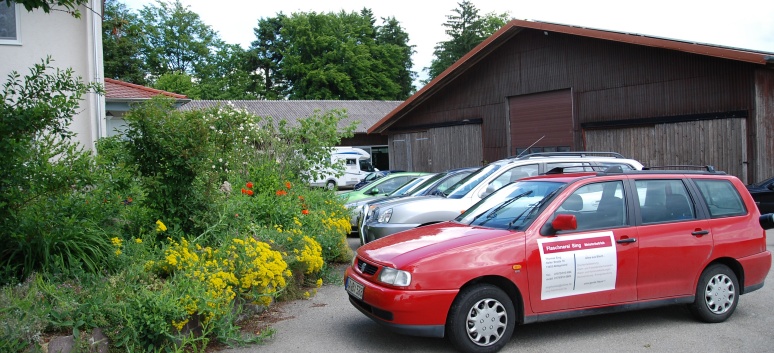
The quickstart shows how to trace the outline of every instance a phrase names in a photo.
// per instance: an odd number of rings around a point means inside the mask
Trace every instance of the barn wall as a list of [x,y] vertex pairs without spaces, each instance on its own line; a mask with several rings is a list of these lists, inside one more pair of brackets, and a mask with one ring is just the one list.
[[748,182],[747,161],[746,119],[719,119],[657,124],[651,126],[608,129],[585,130],[585,145],[587,150],[601,151],[606,150],[615,150],[624,155],[638,160],[646,166],[711,165],[717,170],[724,171]]
[[768,178],[774,175],[774,71],[770,70],[757,70],[755,77],[755,111],[750,120],[751,139],[756,142],[752,146],[750,165],[752,182],[758,182]]
[[[525,29],[510,40],[391,126],[386,133],[398,133],[415,125],[436,124],[474,118],[483,120],[481,136],[483,160],[492,161],[510,156],[509,125],[509,99],[524,95],[561,90],[571,90],[573,107],[568,119],[574,119],[571,146],[578,148],[584,145],[582,124],[741,111],[753,116],[755,129],[747,127],[751,134],[757,134],[755,148],[748,148],[748,153],[760,154],[771,150],[771,142],[763,142],[772,132],[772,85],[771,70],[763,70],[767,74],[755,74],[756,65],[657,48],[564,34]],[[699,164],[718,164],[713,160],[699,160]],[[627,146],[614,145],[611,150],[621,150]],[[689,154],[679,164],[688,164]],[[552,126],[546,124],[545,131],[551,131]]]

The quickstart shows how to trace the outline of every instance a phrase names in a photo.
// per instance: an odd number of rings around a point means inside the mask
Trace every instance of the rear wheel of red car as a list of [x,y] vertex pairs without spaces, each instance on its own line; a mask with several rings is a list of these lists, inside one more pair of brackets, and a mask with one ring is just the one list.
[[694,303],[690,304],[689,308],[693,315],[698,319],[705,322],[715,323],[724,321],[733,314],[738,302],[739,294],[739,286],[737,278],[734,272],[727,266],[720,264],[714,264],[705,269],[700,278],[697,287],[695,299]]
[[455,300],[450,310],[446,328],[449,339],[458,349],[464,352],[474,352],[478,353],[499,351],[509,340],[515,327],[515,311],[512,301],[504,291],[493,285],[484,284],[467,288],[461,291]]

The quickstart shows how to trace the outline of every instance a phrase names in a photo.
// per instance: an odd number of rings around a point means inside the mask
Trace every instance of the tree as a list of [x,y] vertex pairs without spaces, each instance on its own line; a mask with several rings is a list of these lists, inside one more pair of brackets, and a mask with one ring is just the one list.
[[194,68],[206,62],[210,55],[210,51],[217,39],[217,33],[201,21],[199,15],[189,10],[188,6],[184,7],[179,0],[169,3],[162,0],[157,0],[156,5],[147,5],[139,12],[145,37],[143,42],[142,53],[148,67],[149,73],[155,78],[167,73],[180,73],[195,74]]
[[280,12],[276,17],[258,19],[258,25],[254,30],[256,40],[251,43],[250,53],[251,51],[252,66],[263,76],[263,89],[260,95],[266,99],[282,99],[288,95],[288,86],[286,80],[282,75],[282,70],[279,68],[283,58],[283,53],[286,49],[286,43],[281,33],[283,23],[286,19],[286,16]]
[[53,10],[59,10],[51,6],[56,6],[65,8],[65,11],[77,18],[81,17],[78,8],[81,5],[87,5],[90,0],[57,0],[53,1],[49,0],[5,0],[6,5],[11,6],[12,2],[23,5],[27,11],[31,11],[34,9],[42,9],[46,14]]
[[147,85],[146,70],[141,54],[143,40],[141,23],[137,15],[130,11],[124,4],[114,0],[106,0],[102,26],[103,53],[104,71],[105,77],[116,79],[142,85]]
[[409,45],[409,36],[394,17],[383,19],[384,25],[377,27],[376,43],[382,52],[376,55],[389,63],[386,66],[389,71],[388,78],[399,85],[400,89],[398,99],[403,100],[409,97],[414,91],[413,81],[417,75],[416,72],[411,71],[412,65],[411,56],[415,51],[413,45]]
[[481,17],[477,8],[470,2],[466,0],[458,4],[458,8],[452,10],[453,14],[447,16],[447,22],[442,26],[446,27],[446,34],[451,37],[449,41],[439,42],[434,49],[434,57],[429,68],[425,68],[428,72],[429,77],[425,84],[436,77],[501,27],[506,24],[510,16],[506,13],[499,14],[489,13]]
[[[359,13],[342,11],[338,13],[295,13],[290,16],[281,15],[275,18],[258,21],[260,26],[254,30],[258,38],[250,49],[255,51],[259,64],[256,68],[265,74],[267,96],[274,95],[282,98],[283,89],[287,86],[286,96],[292,99],[372,99],[376,100],[405,99],[411,90],[410,54],[412,50],[407,44],[408,37],[395,20],[388,22],[383,31],[374,25],[375,21],[370,10],[364,9]],[[274,83],[280,83],[281,87],[277,87]]]
[[215,52],[208,61],[196,67],[199,94],[198,99],[222,100],[227,99],[240,100],[259,99],[258,92],[263,84],[261,76],[250,71],[250,63],[256,60],[251,57],[252,53],[245,50],[238,45],[230,44],[220,41],[215,42]]

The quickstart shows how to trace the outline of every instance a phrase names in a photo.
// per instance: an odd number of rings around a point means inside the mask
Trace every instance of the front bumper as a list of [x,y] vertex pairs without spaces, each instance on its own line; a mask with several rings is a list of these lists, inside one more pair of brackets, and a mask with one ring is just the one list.
[[387,236],[398,232],[415,228],[421,224],[406,224],[384,223],[369,222],[361,226],[361,243],[364,244]]
[[348,267],[345,274],[345,281],[355,280],[364,286],[363,299],[359,299],[348,293],[350,302],[359,310],[374,321],[397,333],[416,336],[431,337],[444,337],[446,317],[449,309],[459,290],[408,290],[388,288],[371,282],[351,267]]

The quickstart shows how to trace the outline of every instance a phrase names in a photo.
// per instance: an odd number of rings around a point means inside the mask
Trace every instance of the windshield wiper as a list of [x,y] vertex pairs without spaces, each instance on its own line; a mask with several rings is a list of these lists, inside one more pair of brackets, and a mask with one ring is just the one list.
[[488,212],[484,212],[476,216],[471,220],[471,224],[477,220],[480,217],[485,214],[487,214],[487,220],[479,225],[482,225],[497,216],[497,212],[501,210],[505,207],[512,203],[521,198],[532,194],[534,191],[530,190],[517,195],[510,199],[502,203],[498,206]]
[[529,211],[531,212],[528,214],[532,214],[534,211],[539,209],[541,205],[551,198],[560,189],[556,189],[548,194],[540,200],[530,207],[527,208],[521,213],[511,221],[508,224],[508,228],[510,229],[516,221],[520,219],[523,215]]

